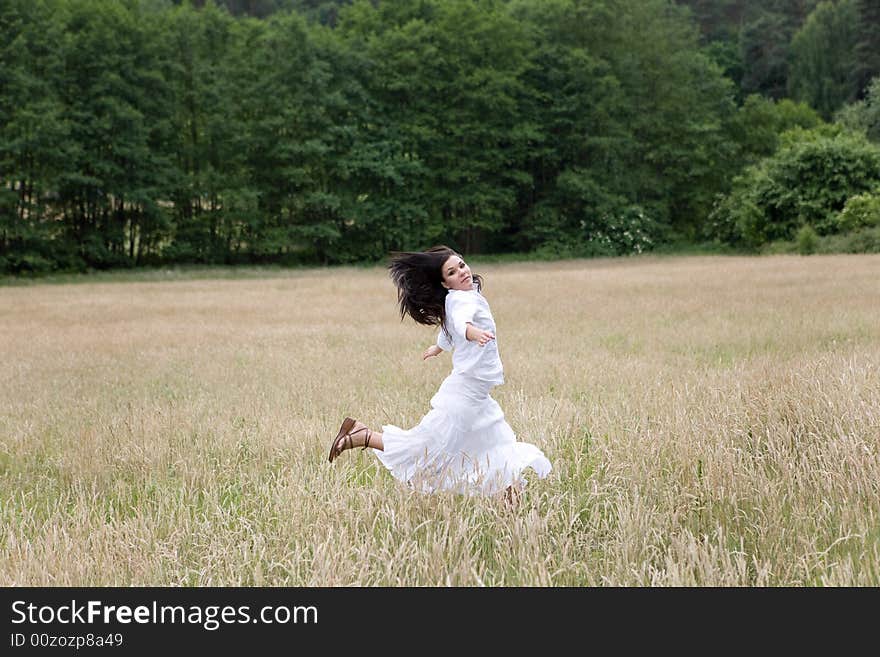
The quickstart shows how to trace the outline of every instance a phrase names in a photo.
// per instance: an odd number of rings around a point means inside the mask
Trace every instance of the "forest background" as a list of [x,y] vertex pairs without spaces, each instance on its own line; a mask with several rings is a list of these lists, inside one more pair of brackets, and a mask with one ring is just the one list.
[[522,254],[550,258],[688,250],[750,252],[880,252],[880,0],[680,0],[435,0],[355,1],[266,0],[180,3],[167,0],[0,0],[0,273],[24,274],[177,264],[318,264],[376,262],[392,251],[446,243],[468,254]]

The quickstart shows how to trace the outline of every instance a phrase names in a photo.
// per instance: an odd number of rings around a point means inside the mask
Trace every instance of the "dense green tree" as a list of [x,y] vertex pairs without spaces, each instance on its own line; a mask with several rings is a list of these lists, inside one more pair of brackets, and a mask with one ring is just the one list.
[[744,72],[741,84],[745,94],[759,93],[777,99],[784,97],[787,90],[788,68],[788,45],[794,30],[790,20],[785,15],[770,11],[762,11],[743,26],[740,35],[740,49],[742,57]]
[[326,25],[334,25],[342,8],[350,4],[352,0],[148,0],[152,2],[157,2],[180,4],[187,1],[197,8],[213,5],[225,9],[233,16],[247,16],[259,18],[265,18],[277,12],[295,11],[310,19]]
[[533,128],[519,114],[520,100],[525,91],[521,78],[528,64],[529,41],[521,25],[508,14],[500,3],[476,4],[467,0],[385,2],[374,8],[369,2],[359,2],[342,16],[341,30],[350,43],[361,43],[371,65],[369,91],[388,116],[394,117],[396,140],[403,151],[397,155],[419,163],[420,178],[410,180],[407,195],[416,202],[426,220],[420,225],[410,225],[410,239],[419,244],[445,238],[467,251],[478,249],[487,234],[503,230],[506,215],[514,206],[518,186],[529,182],[522,158]]
[[70,137],[75,145],[65,160],[65,167],[58,180],[58,208],[63,215],[68,235],[79,245],[79,255],[88,264],[99,267],[135,263],[139,259],[141,231],[152,232],[162,220],[157,201],[166,195],[173,169],[162,146],[167,142],[169,104],[164,80],[157,74],[161,53],[157,46],[155,26],[148,15],[142,15],[136,3],[109,3],[98,0],[70,0],[65,6],[67,11],[62,50],[66,71],[59,93],[70,124]]
[[529,151],[531,184],[523,188],[513,224],[517,247],[526,249],[544,245],[561,250],[581,248],[606,227],[602,218],[627,206],[630,202],[620,183],[625,180],[628,159],[635,160],[636,139],[623,119],[628,103],[619,80],[595,47],[601,33],[608,34],[613,15],[605,3],[580,4],[559,0],[555,2],[536,3],[524,2],[514,6],[514,12],[535,29],[536,48],[525,79],[531,92],[524,109],[533,119],[533,136]]
[[[467,252],[539,249],[546,253],[630,253],[665,239],[700,237],[713,202],[742,167],[772,159],[785,129],[817,127],[819,117],[803,103],[768,99],[791,85],[800,95],[849,68],[829,47],[819,54],[823,20],[814,0],[772,0],[766,3],[688,0],[689,9],[667,0],[401,0],[397,2],[296,0],[250,2],[147,0],[4,0],[0,18],[0,265],[3,271],[122,266],[164,262],[351,262],[381,258],[389,251],[445,241]],[[873,138],[873,91],[838,114],[838,121]],[[853,37],[863,49],[875,33],[861,25]],[[860,158],[858,149],[838,149],[842,157]],[[828,70],[809,66],[815,61],[833,64]],[[870,3],[858,2],[863,15],[870,15]],[[764,94],[744,98],[747,88]]]
[[735,38],[747,9],[748,2],[741,0],[677,0],[678,3],[689,8],[698,24],[704,40],[708,42]]
[[749,96],[738,110],[735,118],[731,123],[731,134],[739,149],[739,157],[742,165],[754,164],[759,160],[771,155],[778,149],[781,135],[787,131],[796,128],[810,129],[823,124],[822,119],[814,110],[804,103],[796,103],[789,99],[775,101],[756,94]]
[[71,124],[59,93],[64,76],[64,60],[56,44],[64,42],[63,17],[55,12],[48,2],[25,0],[7,0],[0,15],[0,149],[0,179],[3,183],[0,195],[0,266],[11,271],[32,271],[52,268],[56,262],[70,263],[71,244],[65,242],[61,224],[54,220],[53,201],[57,195],[59,179],[77,147],[70,139]]
[[856,0],[859,18],[857,42],[855,48],[855,70],[853,71],[854,85],[858,91],[859,97],[864,97],[870,81],[880,75],[880,0]]
[[332,259],[331,249],[342,237],[347,218],[346,206],[351,195],[341,180],[341,162],[352,146],[352,130],[356,122],[350,110],[353,99],[348,96],[353,90],[346,87],[345,72],[338,60],[343,56],[332,38],[318,39],[318,32],[311,32],[303,18],[295,14],[276,17],[254,45],[254,71],[262,71],[246,89],[244,104],[250,114],[252,137],[248,146],[248,160],[254,186],[261,191],[259,208],[260,226],[250,239],[252,252],[259,256],[286,254],[290,245],[309,244],[317,257],[324,262]]
[[547,154],[538,162],[542,178],[550,180],[534,207],[523,234],[544,234],[561,227],[567,240],[579,233],[585,240],[633,231],[629,217],[646,217],[646,230],[663,224],[683,235],[694,235],[734,156],[725,134],[725,123],[733,114],[732,88],[715,64],[699,50],[698,35],[684,13],[664,2],[632,2],[615,0],[606,2],[523,3],[517,8],[527,20],[541,28],[538,68],[532,78],[547,108],[542,114],[543,134],[547,135]]
[[859,90],[854,86],[853,73],[856,64],[855,49],[858,33],[859,15],[855,0],[839,0],[835,2],[823,2],[819,4],[793,38],[791,45],[792,63],[789,84],[790,93],[793,98],[806,102],[816,109],[827,119],[845,103],[855,99]]
[[610,58],[629,101],[629,123],[640,145],[637,161],[630,163],[630,171],[641,171],[644,180],[635,198],[636,203],[646,208],[656,220],[669,225],[684,238],[693,238],[707,213],[714,191],[726,185],[735,152],[726,135],[726,123],[732,118],[734,109],[732,87],[715,64],[699,50],[696,33],[680,12],[674,12],[663,2],[627,3],[622,43],[633,44],[634,58],[618,51]]
[[252,50],[245,45],[251,32],[261,32],[263,24],[252,21],[235,21],[225,12],[211,5],[198,12],[185,5],[167,17],[166,46],[172,55],[169,69],[165,73],[174,98],[172,122],[174,135],[174,158],[178,174],[172,188],[175,231],[165,255],[171,258],[197,262],[233,262],[240,251],[244,250],[244,234],[250,224],[258,221],[259,213],[256,207],[256,191],[250,187],[244,140],[248,134],[247,119],[243,118],[244,106],[249,97],[244,94],[244,87],[257,73],[247,69]]
[[819,0],[766,0],[762,2],[751,2],[747,0],[676,0],[681,4],[688,6],[701,29],[702,40],[706,50],[741,90],[740,99],[756,92],[777,99],[786,96],[789,69],[789,45],[792,38]]

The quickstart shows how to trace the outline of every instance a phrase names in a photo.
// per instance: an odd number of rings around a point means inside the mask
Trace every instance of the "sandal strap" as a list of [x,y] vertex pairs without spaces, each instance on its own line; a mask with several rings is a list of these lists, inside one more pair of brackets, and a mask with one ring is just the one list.
[[338,440],[335,446],[335,450],[336,456],[340,454],[344,451],[351,448],[351,438],[349,434],[345,434]]
[[366,427],[361,427],[361,428],[347,434],[347,437],[349,441],[349,449],[353,447],[353,435],[366,431],[365,442],[362,449],[366,449],[369,445],[370,440],[372,435],[372,431]]

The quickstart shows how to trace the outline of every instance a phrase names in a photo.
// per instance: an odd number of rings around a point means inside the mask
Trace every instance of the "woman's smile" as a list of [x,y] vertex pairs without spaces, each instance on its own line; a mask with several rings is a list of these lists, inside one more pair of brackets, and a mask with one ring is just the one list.
[[456,290],[470,290],[473,286],[473,282],[470,267],[457,255],[453,255],[448,258],[444,264],[441,271],[445,288]]

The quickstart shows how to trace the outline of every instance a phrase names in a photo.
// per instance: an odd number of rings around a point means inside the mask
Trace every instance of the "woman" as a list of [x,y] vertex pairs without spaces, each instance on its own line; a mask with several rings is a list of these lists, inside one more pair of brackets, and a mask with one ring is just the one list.
[[498,404],[489,394],[493,387],[503,383],[503,370],[495,337],[496,326],[487,301],[481,294],[482,279],[471,271],[459,254],[444,245],[422,252],[393,254],[389,272],[397,288],[401,317],[408,315],[418,323],[440,327],[437,342],[424,351],[423,360],[437,356],[443,351],[453,351],[453,369],[431,401],[432,408],[413,429],[404,430],[392,425],[383,426],[381,433],[352,418],[345,418],[330,448],[329,459],[331,463],[342,451],[355,447],[370,448],[396,478],[421,491],[452,490],[460,493],[492,495],[504,491],[513,496],[524,484],[523,471],[530,466],[543,478],[551,471],[551,464],[541,451],[533,445],[517,441]]

